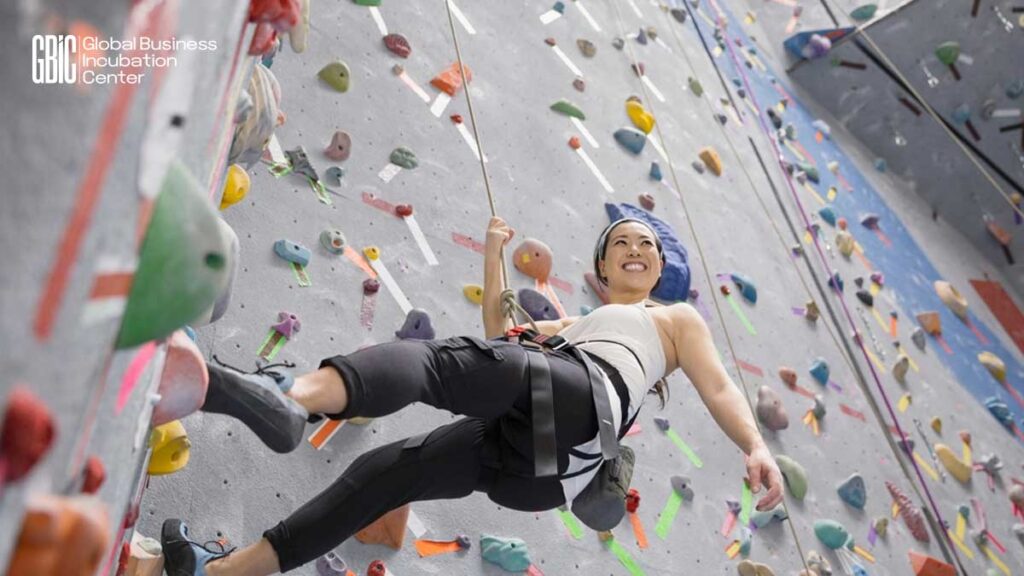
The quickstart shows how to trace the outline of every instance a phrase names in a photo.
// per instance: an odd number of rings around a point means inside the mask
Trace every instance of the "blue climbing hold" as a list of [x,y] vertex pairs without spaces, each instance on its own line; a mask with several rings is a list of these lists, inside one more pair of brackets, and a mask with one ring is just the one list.
[[783,505],[779,504],[773,509],[765,511],[754,511],[750,517],[750,521],[756,528],[760,529],[774,522],[781,522],[787,519],[788,516]]
[[819,215],[825,222],[834,227],[837,221],[837,217],[833,209],[829,206],[825,206],[819,210]]
[[874,165],[877,171],[883,173],[887,171],[887,161],[883,158],[875,158]]
[[652,162],[651,165],[649,175],[651,179],[657,181],[661,181],[663,177],[659,164],[656,162]]
[[752,304],[756,303],[757,299],[757,290],[756,286],[750,278],[737,273],[732,273],[730,276],[732,281],[736,284],[742,296]]
[[805,173],[808,179],[812,182],[816,184],[820,182],[820,176],[817,168],[809,163],[805,162],[797,162],[796,165],[797,168]]
[[550,301],[542,293],[530,288],[522,288],[518,294],[518,298],[521,305],[534,320],[555,320],[560,317],[558,311]]
[[304,267],[309,265],[311,254],[309,249],[296,242],[285,239],[280,239],[274,243],[273,247],[274,251],[278,256],[287,261]]
[[829,286],[841,293],[844,289],[844,283],[837,270],[829,280]]
[[564,14],[565,6],[563,2],[559,1],[557,1],[554,5],[552,9],[557,12],[561,14]]
[[866,487],[863,479],[860,475],[855,473],[837,487],[837,492],[841,500],[852,507],[863,510],[866,503]]
[[400,339],[432,340],[435,336],[435,332],[429,315],[425,310],[414,308],[409,312],[401,329],[395,332],[396,337]]
[[484,560],[493,563],[510,572],[522,572],[527,570],[531,564],[526,543],[522,540],[517,538],[504,538],[485,535],[481,535],[481,553]]
[[828,364],[824,359],[819,357],[813,361],[809,370],[812,377],[823,386],[828,384],[830,373],[830,369]]
[[1013,416],[1007,404],[997,397],[990,397],[985,400],[985,405],[993,416],[1003,424],[1004,426],[1009,427],[1013,426]]
[[645,146],[647,135],[636,129],[627,127],[617,130],[614,134],[615,140],[622,146],[634,155],[639,155]]
[[866,213],[861,215],[860,220],[861,224],[865,227],[873,230],[878,228],[878,224],[880,220],[880,215],[873,213]]
[[581,305],[580,308],[580,314],[581,316],[585,316],[592,312],[593,310],[592,306],[586,305]]
[[609,218],[613,221],[626,217],[635,218],[648,224],[659,237],[662,243],[665,261],[660,280],[652,292],[652,297],[665,302],[686,301],[689,294],[691,276],[688,261],[688,252],[671,227],[662,220],[639,207],[627,203],[620,204],[606,203],[605,207]]

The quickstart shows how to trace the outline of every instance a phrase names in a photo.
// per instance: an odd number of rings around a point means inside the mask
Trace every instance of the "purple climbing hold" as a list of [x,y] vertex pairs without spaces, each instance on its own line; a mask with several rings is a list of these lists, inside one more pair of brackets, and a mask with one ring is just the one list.
[[637,42],[642,45],[646,45],[648,42],[648,38],[646,33],[643,27],[641,27],[638,32],[636,39]]
[[349,572],[347,565],[342,558],[332,551],[317,559],[315,566],[318,576],[346,576]]
[[379,291],[381,285],[379,281],[373,278],[370,278],[363,281],[363,290],[366,295],[374,294]]
[[518,296],[521,305],[534,320],[555,320],[559,318],[558,311],[548,299],[548,298],[536,290],[528,288],[524,288],[519,291]]
[[884,285],[884,277],[882,273],[877,271],[871,273],[870,276],[871,281],[880,286]]
[[670,423],[666,418],[660,417],[654,417],[654,421],[657,427],[662,431],[667,431],[670,427]]
[[401,329],[395,332],[396,336],[400,339],[432,340],[435,336],[435,332],[428,314],[425,310],[414,308],[409,312]]
[[301,322],[296,315],[282,310],[278,315],[278,323],[273,325],[272,329],[287,339],[291,339],[292,336],[301,330]]
[[831,41],[828,37],[817,34],[812,34],[807,43],[802,50],[802,55],[808,59],[815,59],[823,57],[828,54],[832,46]]

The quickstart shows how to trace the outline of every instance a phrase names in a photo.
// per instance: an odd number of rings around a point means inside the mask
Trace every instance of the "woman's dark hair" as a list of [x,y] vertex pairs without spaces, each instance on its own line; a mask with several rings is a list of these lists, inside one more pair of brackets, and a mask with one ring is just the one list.
[[[642,225],[648,229],[654,238],[659,257],[664,268],[665,259],[662,242],[656,231],[646,222],[639,219],[626,217],[612,222],[601,232],[595,246],[593,262],[595,276],[600,283],[607,286],[607,282],[600,270],[599,262],[604,259],[607,248],[607,243],[613,230],[619,225],[629,222],[634,222]],[[659,397],[661,409],[665,406],[668,396],[668,387],[666,381],[661,377],[648,392],[655,394]],[[651,290],[656,289],[660,283],[660,277]]]

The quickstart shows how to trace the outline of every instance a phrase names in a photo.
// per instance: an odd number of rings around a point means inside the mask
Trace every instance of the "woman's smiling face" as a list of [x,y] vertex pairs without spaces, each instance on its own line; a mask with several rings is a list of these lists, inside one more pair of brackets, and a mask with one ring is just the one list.
[[642,291],[649,293],[658,281],[662,271],[662,263],[652,231],[646,226],[637,222],[626,222],[618,225],[609,233],[604,256],[599,265],[602,275],[610,290],[631,292]]

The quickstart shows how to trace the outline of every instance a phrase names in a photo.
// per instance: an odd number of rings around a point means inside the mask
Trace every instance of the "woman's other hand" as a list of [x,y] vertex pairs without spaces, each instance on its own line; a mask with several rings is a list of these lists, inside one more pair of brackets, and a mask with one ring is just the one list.
[[486,234],[486,241],[485,248],[488,250],[497,250],[504,246],[514,237],[515,232],[501,217],[493,216],[489,223]]
[[766,511],[772,509],[781,502],[783,493],[782,476],[774,459],[766,447],[762,445],[753,449],[746,459],[747,474],[752,494],[758,494],[764,484],[768,489],[767,494],[759,500],[756,507],[757,511]]

